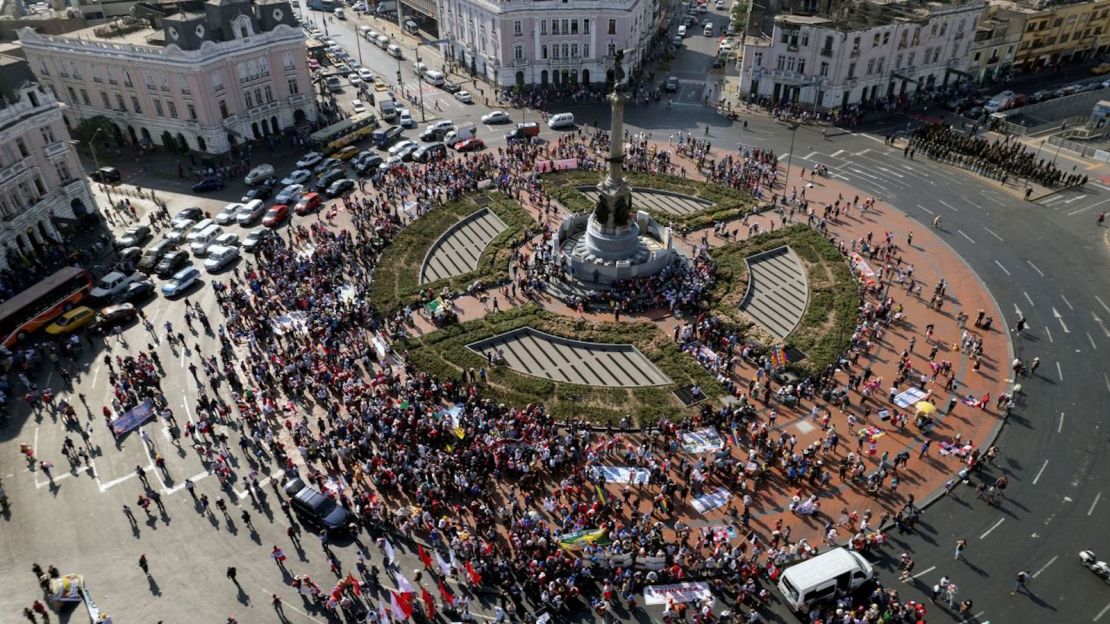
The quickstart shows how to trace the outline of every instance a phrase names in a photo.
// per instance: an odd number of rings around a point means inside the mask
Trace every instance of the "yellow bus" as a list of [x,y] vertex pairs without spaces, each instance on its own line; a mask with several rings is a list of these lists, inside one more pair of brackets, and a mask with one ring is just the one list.
[[322,129],[310,135],[310,140],[313,146],[326,154],[330,153],[370,135],[379,126],[376,117],[372,112],[365,112],[354,115],[347,119]]

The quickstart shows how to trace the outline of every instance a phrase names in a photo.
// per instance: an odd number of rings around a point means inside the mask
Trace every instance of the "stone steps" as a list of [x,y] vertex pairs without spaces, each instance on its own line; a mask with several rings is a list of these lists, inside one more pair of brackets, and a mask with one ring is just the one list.
[[797,326],[804,314],[808,303],[808,284],[804,265],[799,257],[786,246],[748,259],[750,287],[739,309],[774,336],[781,339],[789,335]]
[[508,227],[496,214],[487,209],[483,209],[469,215],[442,235],[431,248],[425,259],[420,275],[421,284],[465,274],[476,269],[483,251],[495,237]]

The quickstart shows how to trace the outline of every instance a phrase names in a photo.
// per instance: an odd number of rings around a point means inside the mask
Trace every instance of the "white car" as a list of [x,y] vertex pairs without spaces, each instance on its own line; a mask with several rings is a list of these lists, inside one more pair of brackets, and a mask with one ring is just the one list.
[[353,100],[351,104],[351,109],[353,113],[357,114],[365,112],[366,108],[364,104],[359,100]]
[[393,145],[388,151],[389,155],[392,157],[406,152],[404,151],[415,149],[419,147],[417,143],[411,140],[405,139]]
[[170,240],[178,243],[185,239],[187,235],[192,229],[197,222],[191,219],[182,219],[174,222],[170,231],[166,234],[166,238]]
[[227,225],[236,221],[237,215],[242,206],[240,203],[231,203],[224,207],[224,209],[214,217],[215,222],[221,225]]
[[313,176],[312,172],[306,169],[298,169],[289,174],[289,175],[280,182],[283,186],[300,185],[304,183]]
[[240,238],[238,233],[232,232],[227,232],[217,237],[214,241],[214,245],[225,246],[238,247],[240,243]]
[[274,201],[275,205],[279,204],[292,205],[300,198],[305,188],[299,184],[292,184],[284,187],[275,198]]
[[467,90],[462,90],[454,94],[454,96],[458,101],[469,104],[473,102],[471,94]]
[[359,68],[358,73],[364,82],[372,82],[374,79],[374,75],[372,71],[366,68]]
[[189,266],[175,273],[172,278],[161,286],[161,290],[164,296],[169,297],[175,297],[179,295],[191,286],[198,281],[200,273],[195,267]]
[[507,112],[498,110],[499,111],[493,111],[482,116],[481,119],[482,123],[489,124],[508,123],[511,119]]
[[315,152],[309,152],[302,157],[296,164],[299,169],[308,169],[320,162],[323,158],[322,154]]
[[232,246],[212,245],[209,249],[208,257],[204,262],[205,269],[210,273],[218,271],[222,269],[239,257],[239,251],[238,247]]
[[349,83],[353,86],[358,86],[362,81],[361,77],[356,73],[352,73],[347,76]]
[[262,200],[256,199],[248,202],[242,205],[236,217],[237,223],[241,226],[247,226],[260,218],[265,211],[265,204]]
[[416,123],[412,116],[410,111],[406,108],[401,110],[399,116],[399,124],[403,127],[408,128],[412,128],[416,126]]

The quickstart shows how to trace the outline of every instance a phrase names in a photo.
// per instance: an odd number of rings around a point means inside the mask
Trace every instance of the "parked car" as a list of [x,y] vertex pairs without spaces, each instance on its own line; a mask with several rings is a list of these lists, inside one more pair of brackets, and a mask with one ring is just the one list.
[[303,184],[312,177],[313,173],[306,169],[299,169],[292,172],[280,182],[283,187],[294,185],[301,185]]
[[110,299],[126,289],[128,284],[138,278],[137,274],[128,275],[118,271],[113,271],[100,278],[89,293],[89,296],[98,300],[106,300]]
[[318,192],[311,192],[306,194],[298,201],[294,207],[294,212],[298,215],[305,215],[310,214],[322,205],[323,198]]
[[214,241],[214,246],[239,246],[240,242],[239,234],[235,232],[226,232],[218,236]]
[[343,166],[343,162],[335,158],[329,157],[317,163],[317,164],[313,169],[314,174],[319,174],[339,166]]
[[196,283],[200,276],[199,270],[194,267],[190,266],[176,272],[172,278],[161,286],[162,294],[168,298],[178,297]]
[[261,243],[274,235],[272,230],[264,228],[258,228],[249,232],[243,241],[242,248],[243,250],[251,253],[255,252]]
[[486,147],[483,140],[479,138],[471,138],[458,142],[453,146],[456,151],[461,152],[481,151]]
[[664,87],[665,92],[675,92],[679,90],[680,84],[679,79],[675,76],[670,76],[665,80]]
[[327,188],[326,192],[329,197],[334,198],[338,197],[352,191],[355,187],[355,182],[348,178],[342,178],[334,182]]
[[498,110],[486,114],[481,117],[482,123],[489,124],[494,124],[507,123],[511,121],[511,118],[507,112]]
[[204,218],[205,213],[201,208],[193,206],[185,208],[179,211],[173,216],[173,221],[188,220],[198,221]]
[[412,128],[416,127],[416,123],[412,116],[411,111],[406,108],[400,110],[398,123],[405,128]]
[[167,238],[165,238],[145,250],[137,265],[138,269],[146,273],[153,272],[161,258],[175,248],[177,243]]
[[356,99],[351,102],[351,110],[353,114],[358,114],[366,112],[366,107],[362,101]]
[[124,233],[116,240],[117,247],[126,247],[139,246],[150,237],[150,228],[145,225],[135,225],[126,229]]
[[177,244],[185,240],[188,234],[197,222],[190,219],[184,219],[175,221],[165,236],[169,240]]
[[45,332],[50,335],[58,335],[72,332],[90,323],[95,317],[95,311],[88,307],[84,306],[78,306],[64,313],[46,327]]
[[156,267],[156,272],[158,276],[164,278],[171,275],[186,265],[189,259],[189,255],[187,251],[183,250],[175,250],[165,255]]
[[124,324],[136,318],[137,312],[134,306],[130,303],[121,303],[101,309],[87,325],[90,330],[97,331],[106,332],[115,326]]
[[455,99],[463,103],[470,104],[474,103],[471,94],[465,90],[461,90],[454,94]]
[[192,191],[197,193],[218,190],[224,188],[224,182],[219,177],[211,176],[203,179],[192,186]]
[[287,220],[290,214],[288,205],[284,204],[276,204],[269,209],[263,218],[262,225],[271,228],[276,228]]
[[122,178],[121,173],[114,167],[102,167],[89,174],[90,179],[100,183],[109,184],[121,182]]
[[404,154],[409,153],[420,146],[415,142],[407,139],[399,142],[392,146],[388,151],[390,156],[404,156]]
[[214,217],[214,221],[218,224],[223,225],[228,225],[235,222],[238,214],[243,205],[240,203],[229,203]]
[[263,164],[255,167],[248,172],[244,179],[244,183],[249,186],[253,186],[269,178],[274,176],[275,171],[273,166],[269,164]]
[[322,154],[315,152],[309,152],[302,157],[301,159],[297,161],[296,166],[300,169],[307,169],[312,167],[319,163],[324,158]]
[[258,220],[265,213],[265,203],[261,200],[256,199],[241,205],[236,217],[236,222],[241,226],[248,226]]
[[242,197],[240,201],[244,203],[255,200],[268,200],[273,194],[273,190],[277,183],[276,178],[271,178],[266,180],[262,183],[248,190]]
[[212,273],[222,270],[233,262],[239,257],[239,247],[215,245],[210,248],[208,257],[204,262],[204,267],[207,272]]
[[274,199],[276,204],[293,204],[300,198],[304,191],[304,187],[299,184],[287,185]]
[[324,174],[319,177],[313,186],[314,192],[324,192],[331,184],[345,176],[345,172],[341,169],[334,169]]
[[117,256],[122,261],[133,267],[137,265],[143,253],[142,248],[137,246],[130,246],[119,250]]
[[335,158],[344,161],[349,160],[355,156],[360,152],[359,147],[349,145],[342,148],[335,153]]
[[365,175],[369,172],[376,171],[379,166],[383,161],[382,157],[375,154],[369,157],[359,160],[355,165],[356,170],[360,175]]
[[374,79],[374,75],[372,71],[366,68],[359,68],[358,72],[363,81],[368,82],[372,82]]
[[445,91],[449,93],[456,93],[461,90],[460,86],[454,83],[447,81],[440,87]]
[[345,531],[350,523],[350,516],[349,512],[333,500],[316,489],[307,485],[299,478],[293,478],[284,485],[285,494],[289,497],[290,504],[306,524],[318,529],[326,529],[330,531]]
[[136,302],[144,300],[153,295],[155,288],[154,283],[148,279],[143,279],[132,282],[125,291],[118,296],[117,300],[121,302]]

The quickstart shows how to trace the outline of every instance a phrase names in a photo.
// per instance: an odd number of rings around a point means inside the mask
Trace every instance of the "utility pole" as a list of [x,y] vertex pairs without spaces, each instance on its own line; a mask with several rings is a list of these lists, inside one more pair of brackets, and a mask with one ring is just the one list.
[[95,146],[95,141],[97,136],[106,128],[102,125],[96,130],[90,138],[89,143],[90,150],[93,158],[95,167],[99,172],[100,166],[99,161]]
[[790,170],[792,163],[792,156],[794,149],[794,145],[798,124],[792,124],[790,128],[791,132],[791,141],[789,151],[787,155],[788,157],[788,164],[784,182],[784,188],[783,197],[785,198],[787,193],[789,190],[789,184]]

